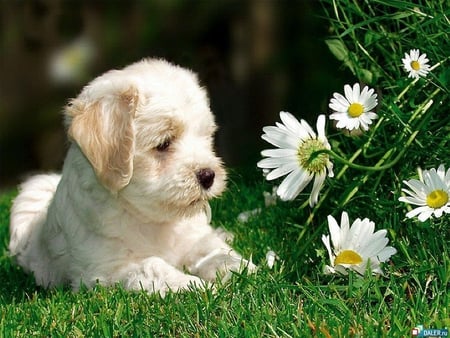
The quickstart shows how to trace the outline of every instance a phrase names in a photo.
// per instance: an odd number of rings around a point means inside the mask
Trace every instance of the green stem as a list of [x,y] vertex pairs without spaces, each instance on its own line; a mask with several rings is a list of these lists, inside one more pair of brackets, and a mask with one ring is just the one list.
[[[407,141],[403,146],[402,149],[392,161],[388,163],[383,165],[379,162],[374,166],[367,166],[354,163],[352,160],[348,160],[342,157],[333,151],[326,149],[319,150],[311,154],[309,161],[313,160],[322,153],[325,153],[332,157],[332,158],[348,167],[359,170],[372,171],[383,171],[392,168],[403,156],[407,149],[416,137],[419,132],[420,132],[421,128],[428,120],[424,118],[416,129],[410,136]],[[441,90],[438,88],[430,95],[430,99],[418,108],[414,113],[408,122],[408,124],[410,123],[419,116],[419,113],[425,114],[426,112],[431,106],[433,102],[432,98]],[[394,152],[395,148],[390,148],[392,149],[388,150],[381,160],[387,159]]]
[[[348,165],[344,165],[340,171],[336,176],[336,179],[340,179],[349,167]],[[356,158],[360,155],[362,151],[361,148],[357,150],[348,161],[351,163],[353,163]]]
[[[386,170],[396,164],[392,162],[388,164],[381,166],[367,166],[354,163],[342,157],[333,151],[326,149],[315,151],[315,152],[311,154],[310,161],[321,154],[325,153],[330,156],[334,159],[348,167],[359,170],[370,171],[379,171]],[[395,148],[392,148],[386,153],[384,157],[391,154]],[[398,154],[401,155],[405,152],[405,148]],[[398,155],[396,158],[397,159]]]
[[[373,172],[379,172],[393,167],[403,156],[418,134],[422,130],[422,126],[429,120],[427,118],[423,118],[415,131],[410,136],[403,146],[402,149],[393,160],[388,163],[383,165],[392,155],[396,148],[390,148],[374,166],[367,166],[356,164],[353,161],[361,154],[362,150],[358,149],[349,160],[342,157],[333,151],[325,149],[317,151],[311,154],[309,161],[311,161],[322,153],[325,153],[332,157],[336,160],[344,164],[344,166],[336,176],[337,179],[341,178],[347,169],[350,168]],[[321,197],[306,221],[306,225],[311,224],[317,211],[332,189],[328,188]],[[357,186],[349,192],[343,200],[342,206],[344,205],[356,194],[360,187]],[[429,109],[433,101],[431,99],[417,109],[424,113]],[[362,180],[362,184],[368,180],[369,174],[366,174]],[[301,208],[305,208],[308,202],[307,200],[302,204]],[[431,95],[433,96],[440,90],[437,90]]]

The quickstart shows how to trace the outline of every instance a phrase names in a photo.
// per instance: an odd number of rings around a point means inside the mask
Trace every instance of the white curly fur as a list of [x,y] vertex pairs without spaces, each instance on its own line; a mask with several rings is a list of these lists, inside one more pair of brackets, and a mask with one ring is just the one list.
[[[96,283],[110,286],[120,281],[126,288],[135,290],[143,288],[151,292],[185,289],[192,283],[200,287],[206,281],[214,281],[218,272],[222,277],[245,266],[253,271],[255,265],[245,260],[226,243],[223,235],[211,227],[207,216],[208,200],[224,191],[226,175],[212,148],[213,135],[216,128],[205,91],[199,85],[194,73],[162,60],[146,59],[119,70],[110,71],[92,81],[65,109],[65,122],[71,142],[61,175],[37,175],[23,183],[11,211],[9,251],[25,270],[34,274],[37,284],[48,287],[69,283],[75,291],[83,284],[91,288]],[[214,172],[214,179],[202,177],[201,171]]]

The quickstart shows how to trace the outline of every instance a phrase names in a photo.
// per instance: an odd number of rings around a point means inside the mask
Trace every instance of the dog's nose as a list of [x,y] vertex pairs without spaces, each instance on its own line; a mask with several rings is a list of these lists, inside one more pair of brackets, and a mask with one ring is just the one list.
[[201,186],[205,189],[209,189],[212,185],[214,181],[215,176],[215,172],[212,169],[206,168],[202,169],[200,169],[196,174],[198,180]]

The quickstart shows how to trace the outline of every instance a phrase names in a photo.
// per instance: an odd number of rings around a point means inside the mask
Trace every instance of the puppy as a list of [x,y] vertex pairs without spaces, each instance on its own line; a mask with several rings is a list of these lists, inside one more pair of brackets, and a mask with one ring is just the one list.
[[225,186],[226,174],[220,159],[215,155],[212,147],[213,137],[216,127],[205,90],[200,87],[194,73],[162,60],[146,59],[119,70],[112,70],[95,79],[83,89],[80,95],[65,107],[65,125],[71,142],[61,174],[41,175],[32,177],[23,184],[11,210],[9,251],[21,267],[34,274],[37,284],[46,287],[68,284],[76,291],[82,284],[91,287],[96,284],[113,285],[118,282],[128,289],[163,293],[169,290],[186,289],[191,283],[200,286],[206,281],[213,281],[218,274],[223,277],[246,266],[253,271],[254,265],[244,259],[228,245],[222,235],[209,225],[208,200],[220,194]]

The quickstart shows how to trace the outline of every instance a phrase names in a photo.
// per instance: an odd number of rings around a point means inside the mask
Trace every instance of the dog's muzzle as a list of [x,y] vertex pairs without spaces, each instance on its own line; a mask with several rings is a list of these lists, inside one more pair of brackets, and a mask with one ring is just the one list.
[[201,186],[205,189],[209,189],[212,185],[214,183],[215,173],[212,169],[206,168],[202,169],[201,169],[196,173],[197,179]]

